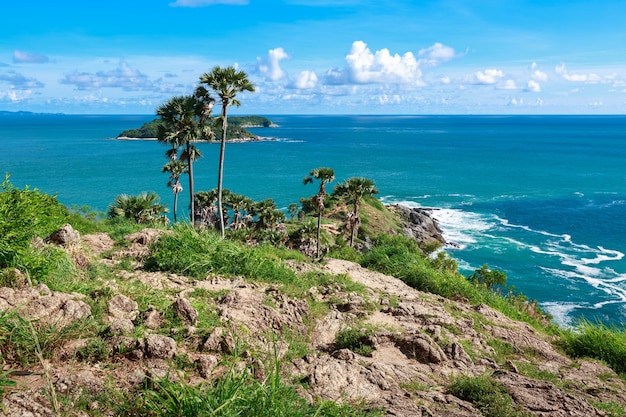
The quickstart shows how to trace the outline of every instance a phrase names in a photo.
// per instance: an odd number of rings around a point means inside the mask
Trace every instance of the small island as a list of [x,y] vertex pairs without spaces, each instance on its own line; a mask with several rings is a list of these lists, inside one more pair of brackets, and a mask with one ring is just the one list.
[[[271,138],[261,137],[250,132],[246,129],[260,127],[278,127],[270,119],[260,116],[229,116],[228,121],[227,140],[231,142],[246,142],[253,141],[274,140]],[[158,118],[146,123],[139,128],[126,130],[120,133],[116,138],[122,140],[155,140],[157,136],[157,129],[160,122]],[[221,125],[215,121],[213,128],[216,140],[221,137]]]

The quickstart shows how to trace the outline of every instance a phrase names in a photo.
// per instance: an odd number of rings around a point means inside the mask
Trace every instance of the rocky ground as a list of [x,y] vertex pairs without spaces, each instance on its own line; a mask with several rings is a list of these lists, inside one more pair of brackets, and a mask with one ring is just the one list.
[[[153,377],[163,377],[173,368],[173,358],[184,355],[195,365],[183,376],[191,384],[218,378],[222,371],[222,356],[232,354],[238,340],[244,339],[249,349],[240,360],[264,378],[263,360],[252,352],[275,352],[280,359],[287,350],[287,339],[279,336],[292,332],[309,335],[307,355],[282,363],[285,379],[300,382],[299,389],[305,398],[353,402],[381,408],[390,416],[481,416],[480,412],[469,403],[449,394],[451,380],[460,375],[478,376],[487,373],[506,388],[515,402],[532,416],[606,416],[595,404],[626,404],[626,386],[611,369],[595,361],[573,360],[560,353],[549,338],[526,324],[514,321],[484,305],[474,306],[414,290],[398,279],[365,269],[351,262],[329,259],[317,264],[292,262],[290,266],[300,272],[316,269],[333,274],[345,274],[367,288],[364,294],[350,293],[332,285],[310,289],[308,296],[331,306],[328,314],[312,323],[307,300],[290,298],[277,287],[238,279],[215,277],[199,281],[176,275],[142,271],[140,262],[149,242],[157,238],[159,232],[147,230],[127,237],[131,244],[124,251],[112,252],[113,242],[106,234],[82,236],[83,257],[95,257],[108,266],[130,255],[137,259],[134,270],[118,270],[116,278],[107,284],[112,294],[107,304],[106,318],[111,336],[107,341],[116,347],[125,346],[106,362],[79,361],[75,353],[89,341],[80,338],[66,343],[52,359],[12,375],[19,387],[5,395],[0,416],[55,416],[49,395],[42,394],[51,390],[68,398],[87,392],[96,395],[109,387],[113,380],[117,389],[130,389]],[[44,285],[18,289],[0,288],[0,310],[18,309],[22,316],[61,326],[92,314],[82,295],[53,292]],[[164,312],[157,309],[139,311],[137,301],[116,292],[116,282],[140,281],[153,287],[170,290],[171,306],[187,324],[184,330],[189,336],[183,344],[157,331]],[[214,301],[220,324],[206,339],[193,338],[198,313],[189,302],[190,293],[203,290],[224,292]],[[335,349],[336,333],[354,325],[373,329],[363,342],[373,349],[370,356],[362,356],[349,349]],[[148,329],[142,337],[131,336],[138,320]],[[268,332],[279,335],[277,341],[268,340]],[[96,400],[89,407],[99,409]]]

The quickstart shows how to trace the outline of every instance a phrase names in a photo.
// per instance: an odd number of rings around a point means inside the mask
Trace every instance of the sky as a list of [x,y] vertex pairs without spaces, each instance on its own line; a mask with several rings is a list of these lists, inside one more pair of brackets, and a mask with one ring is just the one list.
[[246,72],[256,91],[238,95],[241,105],[229,113],[268,115],[281,114],[626,114],[626,0],[247,0],[55,0],[5,0],[2,5],[2,23],[0,27],[0,111],[23,111],[79,114],[155,114],[157,108],[172,97],[192,93],[202,75],[216,66],[233,66]]

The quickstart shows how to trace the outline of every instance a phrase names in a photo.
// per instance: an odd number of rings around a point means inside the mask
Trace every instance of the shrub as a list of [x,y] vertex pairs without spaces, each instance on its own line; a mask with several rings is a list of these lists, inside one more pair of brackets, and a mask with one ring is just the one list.
[[454,380],[449,389],[451,394],[463,400],[471,402],[485,417],[499,417],[504,416],[515,417],[530,416],[530,413],[524,413],[519,406],[515,404],[511,397],[504,387],[496,381],[491,376],[483,374],[477,377],[462,376]]
[[593,324],[587,321],[583,321],[574,329],[563,329],[559,344],[563,347],[567,354],[573,357],[587,357],[602,360],[616,372],[626,377],[626,330],[615,328],[611,328],[603,324]]
[[14,267],[23,261],[23,257],[30,246],[33,238],[38,237],[43,238],[48,236],[66,222],[69,216],[67,209],[57,201],[56,197],[41,193],[37,189],[31,190],[27,187],[22,190],[15,188],[9,181],[9,177],[7,174],[1,185],[0,200],[0,267]]
[[249,247],[239,243],[220,238],[219,234],[211,230],[199,231],[188,225],[182,224],[174,228],[174,233],[164,235],[155,243],[151,247],[150,253],[145,260],[146,269],[154,271],[158,270],[189,275],[195,278],[204,279],[210,274],[219,274],[227,276],[242,276],[246,278],[270,282],[277,282],[288,283],[296,280],[296,274],[279,260],[267,256],[267,251],[263,245],[259,248]]
[[107,215],[110,219],[118,217],[129,219],[141,224],[151,223],[155,222],[166,223],[167,220],[164,214],[169,210],[159,203],[159,196],[153,192],[144,192],[136,196],[131,196],[124,194],[118,195],[107,211]]
[[339,331],[336,336],[335,345],[335,349],[349,349],[354,352],[363,356],[371,356],[374,349],[369,338],[373,335],[373,330],[365,328],[346,328]]

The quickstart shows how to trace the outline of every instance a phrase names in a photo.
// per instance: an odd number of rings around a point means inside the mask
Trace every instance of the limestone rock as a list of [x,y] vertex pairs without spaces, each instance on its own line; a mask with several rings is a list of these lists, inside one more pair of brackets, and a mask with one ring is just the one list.
[[393,337],[394,341],[401,351],[408,357],[423,363],[433,363],[438,364],[442,362],[447,358],[443,351],[428,335],[420,333],[408,333]]
[[162,325],[163,321],[160,314],[158,310],[157,310],[152,306],[150,306],[145,313],[144,321],[144,325],[148,328],[154,330],[158,329]]
[[82,301],[83,296],[76,294],[68,294],[57,292],[52,292],[45,284],[41,284],[35,287],[28,287],[17,290],[10,288],[0,288],[0,311],[15,310],[24,317],[31,320],[40,320],[41,322],[63,326],[78,320],[88,317],[91,313],[89,305]]
[[445,244],[446,242],[442,231],[431,214],[433,209],[415,208],[411,208],[401,205],[392,205],[388,208],[397,213],[405,222],[404,233],[413,238],[421,245],[428,242],[435,241]]
[[193,307],[188,299],[181,297],[177,297],[175,301],[171,306],[175,313],[179,318],[183,319],[185,323],[192,325],[196,323],[198,316],[197,310]]
[[80,239],[80,233],[74,229],[70,224],[64,224],[61,228],[51,234],[46,240],[47,242],[56,244],[62,246],[67,247],[72,244],[78,242]]
[[132,333],[134,329],[134,325],[132,321],[126,318],[119,318],[114,320],[111,324],[109,328],[110,333],[114,335],[127,335]]
[[171,359],[177,354],[177,348],[176,341],[170,337],[154,334],[150,334],[145,339],[145,348],[144,348],[146,357],[158,359]]
[[138,304],[133,300],[123,295],[120,294],[115,296],[109,301],[108,306],[108,312],[111,317],[118,319],[128,319],[132,321],[136,319],[139,313],[138,308]]

